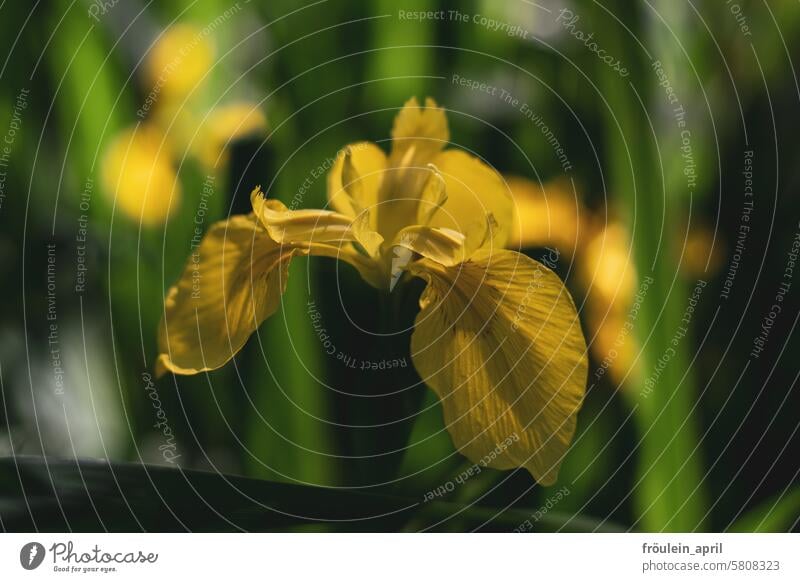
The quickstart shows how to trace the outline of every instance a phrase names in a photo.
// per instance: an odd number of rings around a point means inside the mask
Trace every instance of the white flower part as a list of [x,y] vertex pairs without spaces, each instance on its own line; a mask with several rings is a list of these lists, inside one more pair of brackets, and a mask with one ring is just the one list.
[[392,292],[406,268],[410,262],[413,256],[413,251],[409,248],[413,246],[413,238],[417,235],[410,233],[404,233],[399,243],[393,246],[393,257],[391,263],[391,275],[389,291]]

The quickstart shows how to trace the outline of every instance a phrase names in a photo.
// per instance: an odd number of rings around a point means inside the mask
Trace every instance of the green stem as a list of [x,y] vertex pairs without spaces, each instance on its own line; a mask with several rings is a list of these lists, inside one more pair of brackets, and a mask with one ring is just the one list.
[[[632,71],[642,82],[632,85],[609,68],[599,64],[602,93],[610,105],[608,121],[609,151],[612,152],[610,189],[618,195],[631,225],[632,250],[639,277],[652,276],[654,283],[640,311],[637,333],[643,345],[641,355],[645,377],[650,376],[659,359],[670,349],[671,358],[660,374],[653,390],[643,390],[644,386],[633,386],[625,394],[634,409],[639,433],[637,474],[633,486],[633,500],[639,520],[635,527],[648,531],[702,529],[705,503],[702,463],[698,449],[698,430],[695,410],[696,395],[687,356],[689,336],[675,343],[677,326],[681,323],[687,300],[685,285],[678,274],[678,261],[671,251],[676,221],[676,193],[666,188],[659,178],[662,174],[658,156],[675,156],[675,151],[664,151],[665,139],[659,129],[654,140],[651,105],[664,97],[656,92],[658,79],[650,68],[651,62],[632,38],[620,32],[602,37],[610,53],[630,55]],[[617,26],[605,12],[595,11],[597,26],[604,21]],[[618,2],[607,9],[618,15],[626,13]]]

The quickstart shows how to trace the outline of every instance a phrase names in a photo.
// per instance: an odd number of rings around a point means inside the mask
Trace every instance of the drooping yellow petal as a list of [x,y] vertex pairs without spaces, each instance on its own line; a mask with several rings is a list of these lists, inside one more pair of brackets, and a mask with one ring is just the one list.
[[178,374],[193,374],[221,367],[241,349],[249,337],[267,317],[276,311],[286,285],[289,260],[299,249],[277,243],[270,238],[252,213],[246,216],[236,216],[213,225],[190,257],[178,282],[169,291],[165,300],[164,315],[159,330],[159,355],[155,371],[159,376],[168,370]]
[[233,358],[263,321],[277,310],[286,286],[290,259],[297,254],[331,257],[347,262],[356,267],[367,282],[376,286],[380,284],[373,263],[349,245],[340,247],[341,239],[329,230],[319,235],[326,241],[289,240],[295,235],[305,233],[303,227],[281,222],[281,207],[285,214],[291,214],[278,201],[264,199],[260,194],[254,197],[254,213],[244,216],[235,216],[212,226],[198,247],[193,251],[179,280],[168,292],[165,302],[165,311],[159,330],[159,353],[155,372],[160,375],[168,371],[178,374],[193,374],[218,368]]
[[508,188],[499,174],[494,170],[475,157],[461,150],[448,150],[441,153],[432,162],[444,178],[447,200],[430,220],[430,225],[454,229],[466,234],[474,231],[473,226],[478,223],[485,227],[486,216],[492,215],[496,226],[486,243],[498,248],[504,247],[512,227],[513,213],[513,203]]
[[107,150],[102,163],[101,178],[105,193],[115,199],[116,207],[130,219],[146,226],[153,226],[161,224],[180,206],[181,188],[171,160],[171,153],[164,136],[156,127],[146,123],[123,131],[113,140]]
[[585,236],[586,211],[581,206],[569,183],[563,180],[555,180],[542,185],[523,178],[508,178],[507,183],[514,201],[514,222],[508,243],[509,248],[553,246],[568,256],[573,256],[580,243],[581,237]]
[[[360,142],[351,145],[344,149],[337,157],[328,175],[327,189],[329,205],[336,211],[349,216],[355,217],[365,210],[371,213],[370,226],[374,231],[378,198],[387,164],[387,159],[384,153],[377,145],[367,142]],[[346,180],[344,180],[344,169],[346,158],[349,158],[350,169]]]
[[150,94],[158,106],[159,99],[174,100],[182,100],[200,83],[212,65],[214,58],[214,49],[207,35],[200,29],[188,24],[178,24],[164,31],[149,50],[144,65],[144,71],[146,82],[145,92]]
[[457,448],[473,462],[500,469],[526,467],[541,484],[552,484],[574,433],[577,414],[584,395],[587,370],[586,346],[572,299],[559,278],[543,265],[518,253],[502,250],[491,253],[483,251],[465,263],[446,268],[425,259],[414,264],[414,272],[429,282],[420,302],[421,308],[412,337],[412,359],[422,379],[438,394],[443,406],[445,423]]
[[253,103],[231,103],[213,109],[203,123],[198,134],[193,141],[197,148],[198,157],[208,167],[214,167],[218,165],[227,163],[229,144],[235,140],[257,135],[265,130],[267,126],[266,115]]

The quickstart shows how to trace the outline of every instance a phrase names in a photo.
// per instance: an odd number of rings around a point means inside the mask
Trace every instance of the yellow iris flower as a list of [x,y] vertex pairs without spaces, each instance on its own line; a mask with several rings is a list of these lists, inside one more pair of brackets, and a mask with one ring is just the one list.
[[234,356],[263,321],[278,309],[290,262],[296,254],[338,258],[354,266],[368,283],[387,292],[409,275],[426,281],[411,341],[411,357],[420,376],[442,401],[445,424],[457,448],[471,460],[499,469],[525,467],[541,484],[552,484],[572,438],[585,389],[587,370],[586,345],[573,301],[559,278],[542,264],[504,247],[512,227],[513,202],[501,177],[483,162],[461,150],[444,149],[450,138],[445,112],[429,98],[423,108],[412,98],[396,117],[392,133],[392,147],[388,157],[376,144],[361,142],[344,149],[327,178],[330,210],[290,210],[279,201],[265,198],[258,187],[251,194],[253,212],[213,224],[176,285],[168,291],[159,336],[158,373],[194,374],[221,367]]

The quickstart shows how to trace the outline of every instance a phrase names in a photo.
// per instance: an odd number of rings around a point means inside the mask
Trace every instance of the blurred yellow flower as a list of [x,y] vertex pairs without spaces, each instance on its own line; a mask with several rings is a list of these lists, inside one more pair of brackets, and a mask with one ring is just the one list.
[[560,179],[548,182],[543,185],[524,178],[508,177],[507,183],[515,202],[514,222],[508,244],[509,248],[540,247],[552,246],[568,256],[574,255],[586,233],[585,221],[586,211],[579,202],[576,195],[566,180]]
[[214,61],[214,49],[207,35],[193,25],[179,24],[168,29],[160,36],[148,53],[143,70],[150,90],[139,114],[148,118],[137,133],[131,128],[127,128],[114,137],[105,156],[102,170],[106,192],[117,199],[119,209],[130,219],[151,227],[163,223],[179,207],[181,188],[173,167],[175,161],[183,159],[185,151],[204,164],[207,170],[226,166],[229,158],[227,151],[231,141],[261,132],[266,128],[266,116],[254,103],[239,101],[221,105],[209,111],[201,106],[208,101],[204,92],[206,75]]
[[635,292],[637,276],[627,232],[624,226],[618,222],[610,222],[590,237],[582,251],[582,258],[578,264],[580,278],[591,299],[599,308],[617,311],[624,311],[628,308]]
[[599,366],[595,377],[607,374],[615,385],[620,386],[628,384],[637,385],[640,378],[641,368],[637,359],[640,352],[640,345],[631,327],[626,327],[633,324],[626,318],[625,313],[611,311],[607,312],[601,312],[590,303],[587,310],[587,325],[592,331],[590,346]]
[[144,65],[144,76],[147,83],[147,90],[156,92],[161,97],[172,100],[182,100],[201,83],[214,61],[214,49],[208,37],[199,29],[189,24],[177,24],[163,32],[148,52]]
[[345,149],[332,168],[328,179],[330,210],[290,210],[276,200],[266,199],[257,187],[250,196],[254,212],[214,224],[165,300],[165,314],[160,327],[157,373],[193,374],[218,368],[231,359],[262,322],[279,308],[291,257],[300,254],[338,258],[352,264],[369,284],[388,292],[407,274],[426,281],[411,341],[412,360],[421,377],[442,401],[445,423],[457,448],[471,460],[499,469],[525,467],[541,484],[552,484],[572,438],[584,394],[587,369],[586,347],[573,301],[559,278],[542,264],[504,247],[512,227],[513,203],[498,173],[464,151],[445,148],[450,138],[445,113],[429,98],[423,108],[412,98],[395,118],[389,156],[373,143],[357,143]]
[[267,125],[266,115],[252,103],[241,102],[228,104],[216,108],[211,111],[201,127],[202,139],[193,141],[197,146],[197,154],[199,158],[207,167],[212,168],[220,164],[225,165],[228,159],[227,147],[231,141],[259,134],[265,130]]
[[623,328],[636,291],[637,275],[627,230],[621,223],[611,221],[589,238],[582,251],[578,266],[579,277],[587,294],[586,309],[586,321],[592,332],[590,346],[595,357],[608,372],[613,382],[619,385],[638,372],[633,368],[639,349],[638,341],[632,332]]
[[146,123],[122,131],[112,142],[106,152],[102,165],[101,179],[105,191],[115,199],[117,208],[129,217],[147,226],[153,226],[164,222],[180,203],[181,195],[181,188],[172,164],[171,154],[165,137],[158,128]]
[[[641,346],[632,328],[633,324],[629,315],[639,283],[627,229],[616,219],[600,224],[600,218],[593,218],[576,197],[567,181],[560,179],[540,184],[524,178],[511,177],[506,180],[515,202],[514,224],[508,244],[509,248],[554,247],[574,259],[577,270],[576,282],[586,293],[583,315],[591,337],[590,348],[599,365],[597,376],[608,375],[616,385],[630,384],[635,385],[642,375],[637,359]],[[675,227],[675,234],[671,238],[681,259],[681,272],[696,278],[708,277],[717,272],[723,262],[722,244],[707,225],[695,223],[689,227]]]

